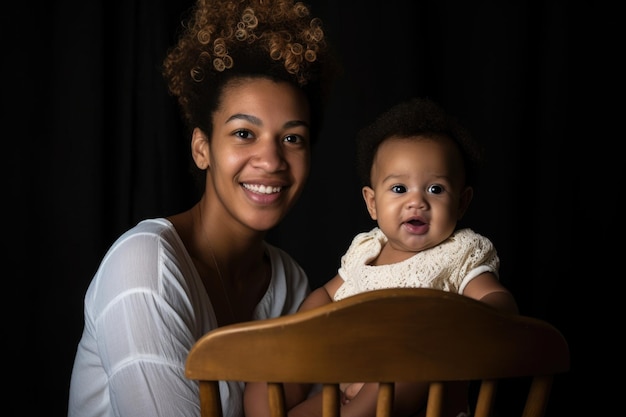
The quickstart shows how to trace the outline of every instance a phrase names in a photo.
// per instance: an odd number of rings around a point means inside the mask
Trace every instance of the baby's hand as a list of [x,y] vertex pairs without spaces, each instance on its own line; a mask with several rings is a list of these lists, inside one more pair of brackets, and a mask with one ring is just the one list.
[[364,383],[340,383],[340,389],[342,393],[341,397],[341,401],[343,405],[349,403],[359,392],[363,388]]

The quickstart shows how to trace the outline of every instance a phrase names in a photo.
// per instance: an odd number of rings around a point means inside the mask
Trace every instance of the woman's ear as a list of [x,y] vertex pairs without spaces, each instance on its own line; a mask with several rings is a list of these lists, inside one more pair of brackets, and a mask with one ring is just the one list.
[[377,220],[376,206],[375,199],[375,192],[372,188],[368,186],[364,186],[362,189],[362,195],[366,205],[367,209],[372,220]]
[[467,186],[461,193],[460,197],[458,210],[457,215],[457,220],[460,220],[464,215],[468,208],[473,197],[473,189],[471,186]]
[[209,140],[205,133],[199,128],[194,128],[192,135],[191,146],[192,156],[197,167],[203,170],[207,169],[209,167],[210,155],[210,151]]

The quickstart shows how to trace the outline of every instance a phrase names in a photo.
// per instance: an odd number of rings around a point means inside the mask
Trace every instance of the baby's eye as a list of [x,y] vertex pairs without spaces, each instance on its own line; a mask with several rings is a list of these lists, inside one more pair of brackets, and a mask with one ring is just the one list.
[[404,185],[395,185],[391,187],[391,191],[395,193],[404,193],[408,190],[407,189]]
[[441,185],[437,184],[431,184],[427,189],[428,192],[432,194],[440,194],[444,192],[444,188]]

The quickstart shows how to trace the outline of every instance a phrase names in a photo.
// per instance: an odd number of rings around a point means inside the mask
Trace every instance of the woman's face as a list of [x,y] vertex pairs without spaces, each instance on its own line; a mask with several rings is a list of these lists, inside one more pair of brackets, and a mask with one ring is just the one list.
[[310,112],[306,97],[299,89],[285,82],[277,82],[263,78],[240,78],[230,82],[223,91],[219,106],[213,115],[213,135],[208,144],[208,163],[206,193],[209,199],[217,199],[234,220],[256,231],[265,231],[275,226],[293,206],[303,189],[310,170]]

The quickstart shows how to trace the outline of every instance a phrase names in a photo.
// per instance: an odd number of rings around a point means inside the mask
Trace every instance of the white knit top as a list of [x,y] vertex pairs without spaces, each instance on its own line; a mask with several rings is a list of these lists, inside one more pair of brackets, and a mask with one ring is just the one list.
[[335,292],[334,301],[363,292],[377,289],[397,287],[424,287],[444,290],[461,294],[469,281],[484,272],[491,272],[498,276],[499,260],[495,248],[489,239],[467,228],[456,231],[452,236],[437,246],[417,253],[413,256],[401,262],[385,265],[373,266],[368,264],[378,256],[387,239],[377,226],[368,232],[358,234],[353,240],[348,250],[341,259],[341,265],[338,271],[345,283]]

